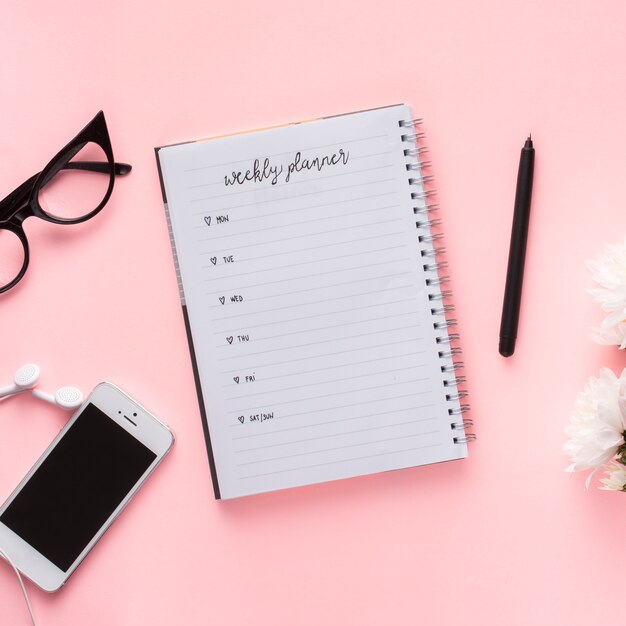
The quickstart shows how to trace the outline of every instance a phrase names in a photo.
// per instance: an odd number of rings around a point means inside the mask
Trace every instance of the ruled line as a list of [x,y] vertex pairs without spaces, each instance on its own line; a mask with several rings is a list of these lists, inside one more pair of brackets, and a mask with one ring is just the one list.
[[[355,321],[327,326],[308,329],[302,329],[297,331],[270,336],[268,337],[256,338],[255,341],[259,340],[279,338],[281,337],[328,329],[337,328],[345,326],[356,325],[370,321],[390,319],[396,317],[410,315],[416,316],[415,311],[407,311],[409,312],[400,313],[382,317]],[[245,330],[255,329],[260,327],[286,323],[293,321],[298,321],[305,318],[297,318],[295,319],[274,321],[251,326],[245,325]],[[217,335],[225,333],[241,331],[241,325],[237,328],[213,332]],[[415,321],[411,328],[417,328],[421,325],[419,321]]]
[[[272,407],[281,406],[287,404],[293,404],[318,399],[333,397],[338,395],[342,395],[390,387],[428,381],[430,378],[418,378],[405,381],[398,381],[382,385],[372,386],[368,386],[363,388],[318,395],[304,398],[299,398],[294,400],[277,403],[272,403]],[[235,414],[243,412],[241,411],[258,410],[258,404],[257,406],[247,407],[240,407],[231,411],[228,411],[229,414]],[[430,393],[430,389],[420,392],[415,392],[417,396],[420,393]]]
[[[254,369],[264,367],[268,367],[306,360],[313,358],[320,358],[328,356],[334,356],[342,354],[375,348],[391,346],[392,345],[403,344],[408,341],[405,339],[395,342],[391,342],[367,346],[360,348],[322,354],[313,357],[309,356],[296,359],[288,359],[283,361],[266,364],[258,364],[255,366],[246,366]],[[235,373],[241,370],[241,366],[235,369],[222,371],[219,373],[224,374]],[[395,358],[395,355],[388,357],[381,357],[381,361],[384,358]],[[421,354],[426,351],[416,351],[416,355]],[[416,341],[424,339],[419,337],[414,339]],[[408,355],[398,355],[399,357]],[[369,362],[371,361],[363,361],[363,363]]]
[[[316,177],[311,177],[305,180],[293,181],[278,183],[268,186],[258,187],[258,186],[244,190],[196,199],[197,200],[210,200],[222,197],[228,197],[245,193],[255,192],[259,190],[269,190],[285,186],[294,186],[300,184],[315,182],[319,180],[350,175],[392,167],[395,164],[387,164],[358,170],[354,170],[325,175],[319,175],[319,171],[314,173]],[[186,187],[187,190],[207,186],[211,186],[217,184],[224,184],[223,180],[216,183],[207,183]],[[293,172],[292,175],[298,174],[301,172]],[[244,181],[247,182],[254,182],[252,181]]]
[[[376,336],[395,331],[409,329],[415,329],[416,325],[410,325],[405,327],[385,330],[379,330],[357,335],[348,336],[337,338],[333,338],[325,340],[318,340],[313,342],[302,344],[298,344],[266,351],[264,352],[270,352],[288,349],[313,346],[326,343],[339,342],[348,339],[358,338],[368,336],[376,335]],[[218,348],[226,348],[230,345],[219,345]],[[415,340],[422,339],[420,338],[416,338]],[[260,354],[258,353],[250,353],[253,354]]]
[[[395,178],[389,178],[372,181],[327,189],[309,192],[288,196],[275,198],[226,207],[222,207],[218,210],[229,211],[238,208],[276,202],[284,200],[292,200],[301,198],[307,196],[314,195],[358,187],[395,181]],[[187,201],[187,203],[193,203],[206,200],[204,199],[195,199]],[[201,211],[193,212],[192,215],[200,215],[206,213],[206,211]]]
[[[323,422],[318,422],[285,428],[239,436],[230,438],[233,440],[245,439],[262,436],[266,436],[289,431],[298,430],[305,428],[312,428],[346,421],[350,421],[358,419],[364,419],[370,417],[375,417],[403,412],[413,410],[434,407],[434,403],[429,404],[419,405],[396,410],[377,413],[372,413],[367,415],[336,419]],[[418,423],[436,420],[435,416],[413,420],[413,423]],[[278,416],[278,419],[292,417],[300,414],[292,414],[294,415]],[[240,427],[240,424],[230,424],[234,427]],[[346,405],[350,407],[354,405]]]
[[[361,210],[348,213],[339,214],[302,221],[279,225],[277,225],[229,234],[224,234],[218,233],[212,237],[201,238],[196,240],[199,243],[212,240],[250,234],[255,234],[269,230],[274,230],[318,222],[333,219],[337,219],[357,215],[361,215],[377,211],[381,211],[393,208],[400,207],[396,204],[382,207],[378,207],[366,210]],[[207,228],[206,226],[201,228]]]
[[377,294],[404,289],[413,285],[411,284],[407,285],[401,285],[388,288],[346,295],[337,297],[311,301],[292,305],[276,307],[232,315],[217,318],[213,318],[213,322],[243,317],[253,315],[259,315],[265,313],[279,311],[313,305],[336,301],[351,298],[355,298],[361,296]]
[[[368,195],[336,201],[294,209],[287,209],[282,211],[278,211],[245,217],[237,218],[236,223],[250,220],[263,219],[277,215],[300,212],[318,208],[322,208],[353,202],[364,200],[369,200],[381,197],[397,194],[397,191],[382,193],[383,194]],[[194,227],[194,229],[205,229],[208,227],[204,224],[201,224]]]
[[[417,356],[426,352],[423,350],[421,351],[411,351],[411,352],[399,355],[392,355],[388,357],[382,357],[332,366],[330,366],[297,372],[291,372],[284,374],[275,376],[259,378],[259,382],[263,382],[274,379],[311,373],[352,366],[392,359],[396,359],[408,356]],[[219,373],[223,374],[232,373],[240,370],[240,368],[237,369]],[[233,387],[237,385],[234,382],[227,385],[223,385],[223,387]],[[293,361],[289,360],[278,363],[279,364],[290,363]],[[260,366],[253,367],[249,369],[254,369],[267,366],[262,365]],[[420,364],[413,367],[423,367],[427,364]],[[268,364],[272,366],[276,364]]]
[[[245,302],[253,302],[265,300],[271,298],[293,295],[313,291],[332,288],[340,286],[350,285],[365,282],[370,282],[379,279],[393,278],[401,276],[412,275],[412,272],[400,272],[398,273],[372,277],[340,283],[336,283],[294,291],[268,295],[256,298],[246,299]],[[221,309],[228,305],[215,304],[208,307],[211,308],[216,308]],[[406,287],[410,287],[414,285],[413,282]]]
[[[284,350],[291,350],[294,348],[305,348],[309,346],[315,346],[321,343],[327,343],[329,342],[317,341],[313,341],[310,343],[305,343],[294,346],[289,346],[285,348],[274,348],[270,350],[261,350],[257,352],[252,352],[230,356],[221,357],[216,360],[221,361],[230,361],[233,359],[240,359],[244,357],[254,356],[258,354],[268,354],[271,352],[280,352]],[[417,341],[422,341],[424,337],[412,337],[414,338],[404,339],[404,342]],[[316,354],[306,358],[313,359],[318,358]],[[382,344],[385,345],[392,345],[390,344]],[[390,332],[389,330],[384,332]],[[342,354],[338,352],[337,354]]]
[[351,155],[350,160],[357,160],[361,159],[368,158],[390,154],[395,151],[389,150],[381,152],[364,155],[356,156],[352,156]]
[[340,463],[354,461],[383,456],[405,453],[435,447],[442,446],[438,443],[406,449],[397,450],[358,457],[343,459],[293,468],[287,468],[275,471],[251,475],[241,476],[240,479],[248,479],[293,471],[296,471]]
[[[224,398],[227,400],[238,400],[256,396],[282,392],[314,386],[325,385],[331,383],[344,382],[350,380],[354,380],[367,377],[375,376],[402,371],[406,371],[420,367],[420,365],[412,365],[414,366],[409,366],[376,372],[371,372],[343,378],[316,382],[264,391],[238,395]],[[240,385],[234,385],[240,387]]]
[[[246,262],[280,256],[299,253],[358,242],[368,241],[374,239],[384,239],[388,237],[402,235],[403,231],[396,231],[396,232],[368,237],[362,237],[357,239],[337,242],[306,248],[262,255],[255,257],[250,257],[242,259],[238,259],[236,263]],[[398,245],[376,250],[367,249],[361,252],[353,253],[311,261],[307,261],[268,268],[260,269],[254,271],[215,277],[205,279],[205,282],[215,280],[222,278],[230,278],[278,269],[285,267],[291,267],[309,264],[311,263],[344,258],[388,250],[407,247],[407,244],[398,244]],[[214,267],[212,264],[201,266],[204,269]],[[205,253],[200,253],[201,256],[211,254],[209,251]]]
[[[280,320],[276,322],[267,322],[267,326],[274,324],[285,324],[289,322],[298,322],[301,320],[306,320],[313,319],[317,317],[322,317],[325,315],[335,315],[338,313],[347,313],[351,311],[361,311],[365,309],[370,309],[379,306],[388,306],[391,304],[398,304],[401,302],[409,302],[414,299],[415,295],[410,298],[406,298],[403,300],[395,300],[392,302],[382,302],[378,304],[369,304],[365,306],[358,307],[354,307],[351,309],[341,309],[338,311],[329,311],[326,313],[317,313],[314,315],[307,315],[304,317],[297,317],[287,320]],[[264,354],[261,352],[251,352],[250,355],[255,354]],[[228,358],[239,358],[237,357],[225,357]],[[219,362],[225,359],[218,359]],[[283,348],[277,348],[277,350],[281,350]]]
[[[354,225],[311,233],[306,233],[289,237],[285,237],[278,239],[265,241],[254,243],[248,243],[245,245],[246,249],[252,247],[262,246],[276,243],[280,243],[308,237],[311,237],[348,230],[355,230],[358,228],[363,228],[401,221],[404,219],[399,217],[397,218],[392,218],[370,223]],[[215,255],[226,252],[232,251],[232,247],[227,249],[212,250],[212,251],[200,254],[211,254]]]
[[[408,311],[410,312],[401,313],[375,318],[371,318],[363,320],[354,321],[326,326],[300,330],[288,333],[283,333],[269,337],[264,337],[263,339],[277,338],[297,334],[341,327],[355,325],[372,321],[378,321],[408,315],[415,315],[415,311]],[[277,322],[271,322],[250,326],[246,325],[246,330],[253,329],[274,324]],[[230,329],[225,329],[221,331],[215,331],[214,334],[219,334],[239,331],[240,327]],[[415,327],[420,326],[419,322],[417,320]]]
[[[229,290],[240,290],[275,284],[308,278],[367,268],[375,266],[407,261],[408,257],[404,258],[384,261],[341,269],[336,269],[325,272],[317,272],[309,274],[262,283],[256,283],[249,285],[234,287],[228,287]],[[272,268],[275,269],[280,269],[320,262],[324,261],[333,260],[366,254],[391,250],[400,247],[406,247],[406,245],[401,246],[394,246],[387,248],[366,251],[352,254],[344,255],[295,264],[289,264]],[[204,293],[207,295],[222,294],[225,288],[224,287],[218,290]],[[257,273],[257,271],[253,271],[231,276],[229,277],[235,277]]]
[[[246,302],[255,302],[277,297],[299,293],[305,293],[318,290],[331,288],[336,285],[327,286],[312,288],[295,292],[288,292],[281,294],[274,294],[257,298],[247,299]],[[378,290],[374,292],[351,294],[354,296],[365,295],[369,295],[369,293],[378,293],[398,288],[409,288],[414,286],[414,283],[410,283],[405,285],[400,285],[396,287],[385,290]],[[366,279],[343,284],[351,284],[375,280],[376,276],[372,278]],[[218,304],[208,308],[219,308]],[[406,272],[399,275],[411,274],[410,272]],[[287,307],[281,307],[281,311],[284,308],[289,308]],[[346,295],[345,297],[350,297],[350,295]],[[310,302],[305,304],[311,304]]]
[[[369,237],[362,237],[357,239],[332,243],[322,245],[307,249],[300,248],[300,249],[295,252],[301,252],[312,250],[317,250],[330,247],[358,242],[358,243],[375,239],[384,239],[388,237],[402,235],[404,231],[397,231],[392,233],[380,234]],[[286,251],[286,252],[262,255],[245,259],[245,261],[251,261],[264,259],[270,257],[281,256],[285,254],[291,254],[296,253],[291,251]],[[357,255],[376,252],[372,250],[367,250],[360,253],[355,253],[347,255],[344,255],[344,258],[350,256],[357,256]],[[396,249],[408,246],[405,244],[399,244],[386,249]],[[319,259],[318,262],[329,260],[327,257],[326,259]],[[300,264],[292,264],[292,266],[296,266]],[[261,272],[266,270],[257,270]]]
[[[292,440],[284,442],[270,444],[237,450],[234,451],[236,454],[255,451],[270,448],[296,444],[349,435],[376,430],[380,430],[400,426],[419,423],[419,420],[408,420],[410,421],[399,422],[354,430],[345,431],[297,440]],[[421,421],[431,421],[435,418],[429,418]],[[432,431],[428,433],[423,434],[432,434],[440,431]]]
[[438,433],[438,431],[427,431],[422,433],[418,433],[388,438],[338,446],[303,452],[264,459],[258,459],[253,461],[249,461],[237,464],[238,467],[253,465],[260,463],[270,462],[292,458],[317,454],[334,451],[353,448],[399,440],[432,435]]
[[[422,395],[427,392],[412,392],[412,393],[378,399],[355,403],[354,402],[344,405],[333,406],[319,409],[284,415],[278,415],[274,420],[296,417],[318,413],[322,413],[338,409],[351,408],[358,406],[374,404],[378,402],[386,402]],[[266,431],[262,433],[255,433],[239,437],[240,438],[256,436],[260,436],[266,434],[271,434],[275,431]],[[421,405],[424,409],[436,405],[434,404]],[[234,427],[241,428],[239,423],[230,425]],[[357,419],[356,417],[354,418],[345,418],[346,420],[351,419]],[[332,420],[336,422],[341,420]],[[304,427],[307,425],[303,425],[300,427]],[[382,415],[386,413],[379,413]]]
[[[385,137],[388,135],[384,134],[359,139],[349,140],[313,147],[267,155],[266,158],[270,158],[278,156],[291,155],[291,154],[295,155],[298,151],[302,152],[336,146],[361,142]],[[185,169],[184,172],[189,172],[196,171],[218,167],[223,167],[240,163],[249,162],[249,158],[225,163],[220,163],[213,165],[202,166],[194,168]]]
[[185,187],[185,190],[187,190],[211,186],[220,185],[224,186],[225,184],[223,179],[218,181],[199,184],[197,185],[189,185]]

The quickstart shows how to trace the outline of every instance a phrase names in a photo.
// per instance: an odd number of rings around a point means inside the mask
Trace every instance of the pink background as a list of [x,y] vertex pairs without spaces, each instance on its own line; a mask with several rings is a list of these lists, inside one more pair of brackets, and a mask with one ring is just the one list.
[[[620,370],[626,363],[623,353],[591,343],[586,333],[602,316],[586,291],[591,283],[583,261],[600,253],[603,242],[623,239],[626,189],[626,5],[623,1],[527,0],[518,2],[342,1],[295,2],[3,1],[0,5],[0,160],[0,194],[4,195],[46,163],[100,108],[106,112],[116,158],[134,164],[132,175],[117,181],[113,199],[99,217],[82,226],[63,228],[31,220],[26,225],[32,256],[30,271],[18,288],[0,298],[0,379],[8,383],[17,365],[34,360],[42,366],[42,389],[75,383],[87,391],[102,379],[114,380],[172,426],[179,439],[172,454],[58,595],[48,595],[28,585],[42,625],[214,624],[288,626],[409,624],[450,625],[600,624],[623,618],[626,495],[584,489],[583,476],[567,477],[563,430],[577,392],[602,364]],[[439,190],[478,440],[467,461],[414,469],[219,503],[213,497],[153,152],[156,145],[383,105],[407,101],[425,119]],[[523,310],[517,353],[506,361],[496,351],[518,154],[529,130],[538,153]],[[0,405],[0,500],[7,496],[67,418],[63,412],[21,396]],[[0,623],[29,624],[14,576],[0,565]]]

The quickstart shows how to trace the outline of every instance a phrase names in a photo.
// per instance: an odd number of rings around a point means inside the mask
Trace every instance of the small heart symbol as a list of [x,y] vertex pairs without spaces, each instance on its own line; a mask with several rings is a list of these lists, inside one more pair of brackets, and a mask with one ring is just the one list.
[[218,298],[222,305],[226,304],[225,303],[225,297],[223,296]]
[[238,385],[239,383],[239,376],[235,377],[233,379]]
[[238,419],[240,422],[241,423],[243,424],[244,422],[244,416],[239,416]]
[[211,223],[211,216],[206,216],[205,215],[204,220],[208,227]]
[[228,343],[231,344],[232,344],[233,340],[233,336],[231,336],[226,338]]
[[215,264],[216,266],[217,261],[217,257],[211,257],[210,260],[214,266]]

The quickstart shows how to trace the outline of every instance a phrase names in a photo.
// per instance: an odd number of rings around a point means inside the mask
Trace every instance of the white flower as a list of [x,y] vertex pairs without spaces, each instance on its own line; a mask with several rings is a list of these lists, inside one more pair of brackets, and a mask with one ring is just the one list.
[[620,349],[626,348],[626,241],[622,244],[605,244],[604,253],[596,260],[588,261],[586,265],[592,275],[593,280],[602,287],[589,290],[596,301],[600,303],[606,315],[599,328],[592,328],[591,337],[599,343],[609,345],[618,345]]
[[[564,445],[564,452],[571,457],[572,462],[565,471],[571,472],[590,469],[596,470],[615,456],[621,446],[625,444],[624,433],[626,429],[626,369],[619,380],[611,370],[602,367],[599,378],[590,378],[584,390],[578,394],[575,404],[574,412],[571,416],[569,426],[564,430],[570,438]],[[591,478],[592,474],[588,477],[587,486]]]
[[626,491],[626,466],[620,463],[612,463],[607,466],[606,476],[600,480],[604,486],[600,489],[609,490]]

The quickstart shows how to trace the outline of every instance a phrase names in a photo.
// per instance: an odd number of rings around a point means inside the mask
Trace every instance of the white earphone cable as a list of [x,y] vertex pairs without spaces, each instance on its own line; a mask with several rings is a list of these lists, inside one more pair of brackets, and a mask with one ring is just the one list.
[[7,399],[23,393],[28,390],[19,390],[21,391],[16,391],[12,393],[6,395],[0,396],[0,402],[5,400]]
[[[15,375],[14,385],[2,388],[0,392],[0,402],[19,394],[32,390],[37,383],[40,373],[40,368],[34,364],[28,364],[18,369]],[[55,397],[49,394],[39,393],[36,390],[32,392],[34,396],[43,399],[67,410],[72,410],[78,407],[82,403],[83,399],[82,393],[77,388],[64,387],[59,390]],[[15,573],[18,579],[28,610],[33,626],[37,626],[37,624],[23,580],[19,571],[11,558],[7,553],[0,549],[0,556],[4,557]]]
[[17,577],[23,593],[33,626],[37,626],[36,620],[30,603],[24,583],[21,575],[19,571],[15,565],[12,560],[5,552],[0,549],[0,555],[4,557],[10,565],[14,571]]

